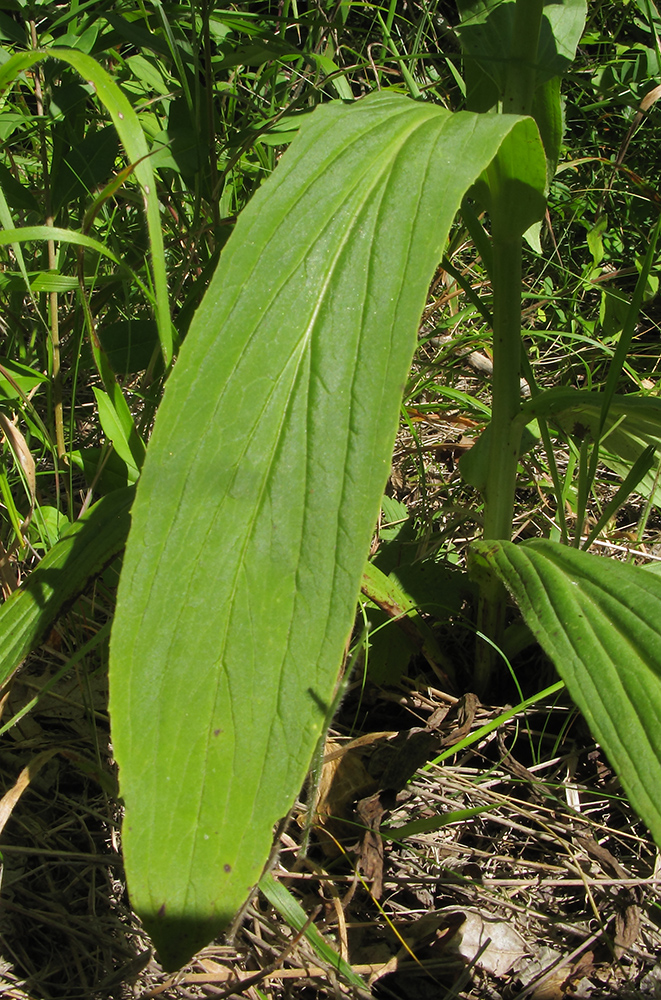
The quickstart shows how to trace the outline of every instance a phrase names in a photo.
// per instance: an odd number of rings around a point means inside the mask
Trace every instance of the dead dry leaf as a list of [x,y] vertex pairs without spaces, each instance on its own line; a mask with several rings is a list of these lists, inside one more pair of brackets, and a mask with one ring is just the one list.
[[445,733],[451,724],[455,723],[457,727],[447,734],[443,736],[442,743],[444,747],[453,745],[466,737],[471,731],[480,702],[478,698],[474,693],[468,692],[460,698],[443,720],[441,728]]
[[5,435],[14,457],[23,471],[30,495],[31,507],[34,507],[36,496],[36,465],[25,438],[16,425],[4,414],[0,412],[0,427]]
[[507,922],[493,918],[482,916],[478,911],[465,908],[461,908],[465,918],[455,935],[446,945],[448,952],[455,951],[469,963],[497,977],[505,977],[530,951],[521,935]]
[[38,755],[21,771],[17,780],[14,785],[3,797],[0,801],[0,834],[4,828],[16,804],[25,790],[44,764],[58,752],[57,748],[47,750]]
[[615,915],[615,931],[613,944],[615,957],[619,959],[628,953],[637,940],[640,930],[641,921],[640,916],[640,908],[630,891],[625,890],[621,893],[622,899],[622,909]]
[[640,110],[643,112],[647,112],[652,106],[661,96],[661,85],[657,85],[643,97],[640,103]]
[[365,879],[371,883],[371,890],[373,897],[377,900],[381,898],[383,890],[383,863],[384,857],[383,844],[379,830],[381,821],[387,809],[381,800],[381,794],[377,793],[369,797],[361,799],[356,805],[356,813],[359,820],[366,827],[360,847],[360,869]]
[[[326,743],[324,761],[317,789],[313,821],[322,848],[328,857],[336,857],[342,852],[336,841],[352,837],[355,841],[357,833],[355,826],[348,823],[353,817],[353,803],[376,790],[377,784],[364,765],[362,748],[358,747],[346,750],[339,756],[335,753],[342,746],[330,738]],[[307,822],[305,814],[297,821],[303,825]]]
[[[560,1000],[564,995],[563,986],[567,977],[567,971],[565,965],[561,964],[562,954],[554,948],[543,946],[532,955],[523,960],[517,972],[517,978],[523,987],[527,987],[539,980],[544,980],[534,990],[531,994],[531,1000]],[[552,968],[558,963],[558,968]]]
[[[375,782],[364,765],[362,755],[358,749],[352,749],[338,757],[334,756],[323,765],[317,793],[316,816],[322,823],[331,818],[349,820],[353,812],[351,806],[356,799],[364,796],[369,789],[373,790]],[[329,755],[336,747],[334,741],[328,740],[326,748]]]
[[438,743],[437,734],[425,728],[413,728],[399,733],[376,751],[369,763],[370,772],[377,779],[379,788],[399,792],[425,763],[436,750]]

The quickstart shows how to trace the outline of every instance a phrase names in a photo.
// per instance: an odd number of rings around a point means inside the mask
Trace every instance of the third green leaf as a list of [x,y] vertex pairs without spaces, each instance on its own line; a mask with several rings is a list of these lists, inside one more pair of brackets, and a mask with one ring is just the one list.
[[661,846],[661,683],[661,578],[638,567],[579,551],[542,539],[516,545],[510,542],[476,543],[472,546],[473,573],[493,569],[516,599],[526,621],[565,682],[567,689],[612,763],[634,808],[649,828],[657,843]]

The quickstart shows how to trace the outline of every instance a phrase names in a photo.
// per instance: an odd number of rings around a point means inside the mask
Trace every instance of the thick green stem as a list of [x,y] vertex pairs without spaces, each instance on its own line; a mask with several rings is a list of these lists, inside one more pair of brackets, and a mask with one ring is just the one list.
[[[493,390],[489,458],[485,496],[484,538],[489,541],[511,538],[516,478],[521,432],[515,421],[520,409],[521,335],[521,238],[500,240],[494,219],[493,250],[493,285],[494,289],[493,330]],[[481,588],[477,629],[495,645],[478,641],[475,670],[475,683],[478,693],[484,694],[488,686],[503,633],[506,602],[506,592],[494,575]]]
[[[516,476],[521,432],[514,422],[520,408],[521,336],[521,266],[522,246],[520,234],[513,234],[509,219],[512,207],[507,200],[515,195],[500,188],[497,168],[491,175],[491,212],[493,257],[492,274],[494,299],[492,419],[490,425],[490,448],[485,497],[484,539],[489,540],[511,539]],[[544,0],[517,0],[505,89],[502,95],[503,113],[525,115],[530,113],[536,85],[537,57]],[[488,641],[479,640],[476,653],[475,684],[478,694],[484,694],[488,687],[503,634],[506,604],[505,590],[493,576],[482,585],[478,613],[478,628]]]
[[502,105],[503,113],[525,115],[530,114],[535,90],[537,68],[536,63],[544,0],[517,0],[511,50],[509,58],[505,90]]
[[494,233],[493,281],[494,291],[493,318],[493,349],[492,416],[490,426],[490,450],[485,499],[484,539],[489,540],[511,538],[516,473],[521,430],[513,423],[520,410],[521,345],[521,238],[503,241]]

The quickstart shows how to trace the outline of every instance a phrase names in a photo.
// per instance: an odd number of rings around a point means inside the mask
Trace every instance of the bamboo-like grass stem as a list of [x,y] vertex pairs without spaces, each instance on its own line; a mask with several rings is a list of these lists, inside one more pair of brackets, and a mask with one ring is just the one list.
[[[56,291],[50,291],[49,297],[50,335],[52,375],[51,381],[54,425],[57,456],[59,463],[66,459],[66,448],[64,436],[62,386],[60,351],[58,296]],[[50,227],[54,227],[54,217],[52,211],[48,157],[45,141],[45,130],[41,128],[41,155],[44,185],[45,217],[45,224]],[[40,120],[44,120],[44,107],[40,71],[35,69],[34,76],[35,98],[37,115]],[[54,272],[58,268],[54,240],[47,240],[48,266],[50,271]],[[30,20],[31,41],[34,49],[39,48],[35,20]]]

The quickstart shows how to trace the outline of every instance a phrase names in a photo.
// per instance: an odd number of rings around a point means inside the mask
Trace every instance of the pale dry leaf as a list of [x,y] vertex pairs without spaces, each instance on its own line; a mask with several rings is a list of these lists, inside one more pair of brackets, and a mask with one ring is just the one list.
[[375,782],[365,767],[362,757],[358,749],[352,749],[338,757],[333,753],[338,747],[336,742],[330,739],[326,743],[326,756],[330,758],[323,765],[317,793],[316,812],[316,819],[323,823],[330,817],[348,820],[351,816],[350,803],[374,790]]
[[[430,945],[436,949],[441,948],[445,958],[457,958],[497,977],[502,977],[508,974],[530,951],[521,935],[507,922],[494,918],[484,917],[478,911],[465,907],[447,907],[419,919],[407,928],[403,936],[406,946],[396,956],[396,966],[408,960],[422,948]],[[392,962],[379,975],[392,971]]]
[[[326,742],[324,761],[316,790],[315,805],[312,821],[324,853],[333,858],[342,852],[337,842],[347,837],[355,837],[357,832],[354,826],[349,824],[353,814],[353,803],[376,790],[376,783],[364,766],[362,748],[344,748],[330,737]],[[297,816],[298,825],[305,826],[308,822],[308,813]],[[337,750],[344,750],[341,754],[337,755]]]
[[529,985],[542,976],[554,965],[562,959],[562,954],[557,950],[547,946],[542,946],[531,955],[524,960],[517,971],[517,978],[524,987]]
[[[475,963],[475,966],[497,977],[503,977],[530,952],[523,938],[510,924],[505,921],[483,916],[477,911],[462,907],[461,912],[465,914],[465,919],[453,937],[446,946],[448,951],[456,951],[469,963]],[[442,912],[450,912],[451,908]]]
[[14,807],[29,784],[44,764],[58,752],[57,748],[44,751],[38,755],[21,771],[17,780],[14,785],[3,797],[0,801],[0,834],[10,817]]
[[24,474],[31,500],[31,506],[33,506],[36,498],[36,465],[25,438],[16,425],[4,414],[0,412],[0,426],[6,437],[14,457],[19,464]]
[[[543,946],[531,956],[525,959],[517,970],[517,978],[523,987],[533,986],[529,1000],[560,1000],[566,995],[565,984],[569,974],[566,963],[560,952],[547,946]],[[535,987],[534,983],[539,981],[539,985]]]
[[655,87],[644,96],[640,103],[640,110],[643,112],[647,112],[651,107],[661,96],[661,84]]

